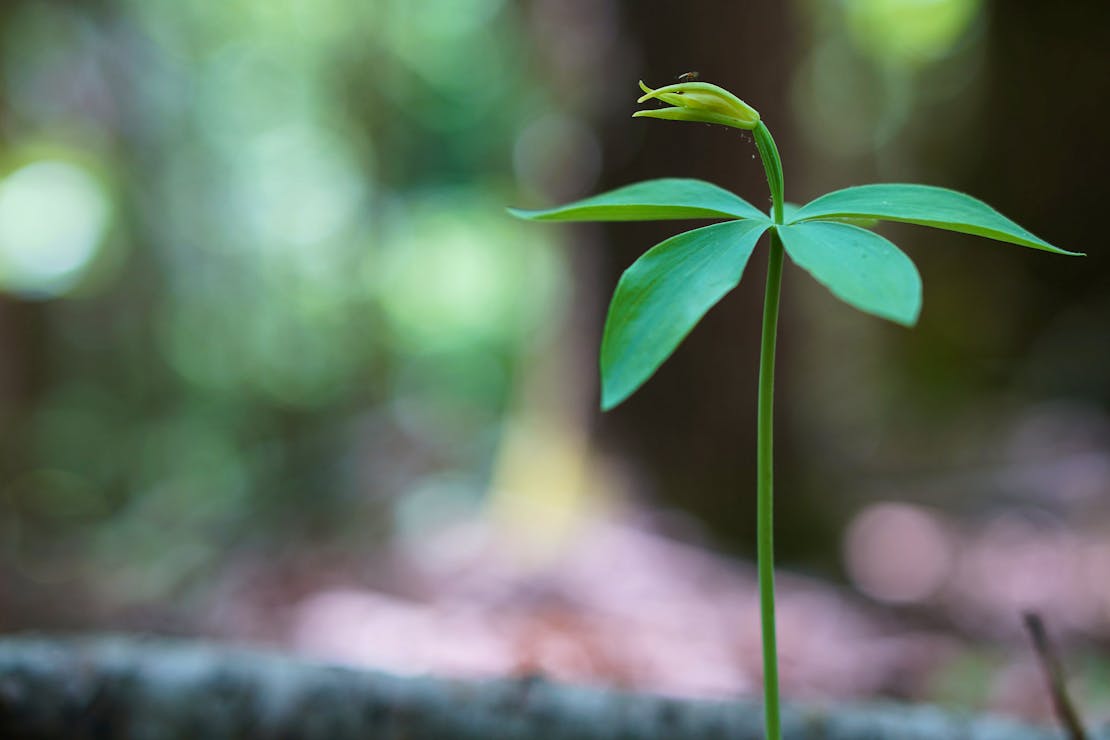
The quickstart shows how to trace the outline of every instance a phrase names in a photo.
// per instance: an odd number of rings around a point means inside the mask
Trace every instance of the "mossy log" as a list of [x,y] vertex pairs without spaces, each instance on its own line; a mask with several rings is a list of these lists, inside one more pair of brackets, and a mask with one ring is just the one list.
[[[324,665],[280,655],[216,645],[130,637],[67,638],[11,637],[0,641],[0,738],[19,740],[528,740],[740,740],[761,738],[762,709],[756,701],[690,701],[559,684],[535,677],[481,681],[398,676]],[[1022,725],[999,718],[950,713],[934,708],[888,704],[832,705],[785,708],[785,736],[791,740],[865,740],[1048,740],[1062,737],[1057,729]]]

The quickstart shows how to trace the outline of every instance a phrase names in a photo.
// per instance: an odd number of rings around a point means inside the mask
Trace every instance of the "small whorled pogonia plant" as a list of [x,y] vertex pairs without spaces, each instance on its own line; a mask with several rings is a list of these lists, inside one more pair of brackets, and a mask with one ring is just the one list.
[[768,182],[773,207],[768,215],[735,194],[701,180],[665,178],[637,183],[549,210],[509,210],[520,218],[543,221],[616,221],[690,219],[718,219],[722,222],[684,232],[651,248],[624,272],[615,290],[604,329],[600,356],[602,409],[609,410],[621,403],[647,381],[707,312],[738,283],[759,239],[768,232],[770,245],[761,342],[757,431],[757,550],[763,645],[766,738],[781,739],[774,609],[772,489],[772,435],[774,362],[780,290],[784,253],[840,299],[865,312],[908,326],[915,325],[921,308],[922,282],[912,260],[890,241],[864,227],[886,219],[977,235],[1057,254],[1078,255],[1050,245],[979,200],[953,190],[916,184],[871,184],[831,192],[795,209],[784,202],[781,162],[771,133],[755,110],[722,87],[694,80],[652,90],[641,82],[644,94],[637,102],[662,101],[667,107],[637,111],[633,116],[716,124],[752,131]]

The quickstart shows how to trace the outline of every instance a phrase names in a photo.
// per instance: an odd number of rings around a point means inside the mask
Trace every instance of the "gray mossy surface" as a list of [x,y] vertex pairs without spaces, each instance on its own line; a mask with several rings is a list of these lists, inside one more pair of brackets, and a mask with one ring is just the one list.
[[[470,681],[430,678],[403,678],[380,673],[328,666],[273,654],[214,645],[130,637],[64,638],[17,637],[0,640],[0,738],[16,740],[378,740],[717,740],[759,740],[763,712],[758,702],[687,701],[560,684],[537,678]],[[889,704],[831,705],[785,708],[784,729],[787,740],[1055,740],[1063,736],[1056,728],[1033,727],[997,718],[956,714],[933,708]],[[1104,730],[1093,737],[1110,738]]]

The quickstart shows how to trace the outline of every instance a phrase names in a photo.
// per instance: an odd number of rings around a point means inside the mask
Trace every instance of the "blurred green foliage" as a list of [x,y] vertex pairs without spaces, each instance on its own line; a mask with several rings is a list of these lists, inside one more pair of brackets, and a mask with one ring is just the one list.
[[521,59],[518,9],[502,0],[205,2],[120,0],[100,3],[13,2],[0,11],[3,128],[0,132],[0,278],[5,374],[3,487],[4,559],[32,581],[59,582],[95,571],[128,598],[157,598],[211,565],[232,547],[347,534],[366,545],[390,536],[397,500],[446,478],[461,507],[481,495],[520,358],[542,345],[549,319],[558,315],[565,269],[556,251],[503,215],[513,136],[525,120],[546,110]]

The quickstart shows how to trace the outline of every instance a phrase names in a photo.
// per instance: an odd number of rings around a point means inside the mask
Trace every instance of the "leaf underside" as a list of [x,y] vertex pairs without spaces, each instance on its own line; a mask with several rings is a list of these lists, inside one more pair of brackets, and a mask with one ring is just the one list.
[[786,252],[792,260],[825,286],[837,297],[860,310],[908,326],[915,324],[920,312],[922,297],[922,283],[916,268],[908,256],[886,238],[850,224],[820,221],[806,221],[778,227]]
[[660,243],[641,256],[621,277],[610,305],[603,336],[601,351],[602,407],[606,411],[622,402],[650,378],[712,306],[737,285],[758,240],[768,227],[766,221],[742,220],[717,224],[685,232]]
[[939,187],[913,184],[871,184],[839,190],[819,197],[797,210],[788,221],[793,224],[818,219],[822,220],[848,218],[889,220],[922,225],[976,235],[1059,254],[1074,255],[1082,254],[1060,249],[1041,239],[978,199],[956,191]]
[[664,178],[636,183],[605,193],[550,209],[540,210],[507,209],[513,215],[525,219],[547,221],[620,221],[682,219],[710,219],[714,218],[749,219],[769,223],[767,215],[737,195],[710,183],[696,179]]

